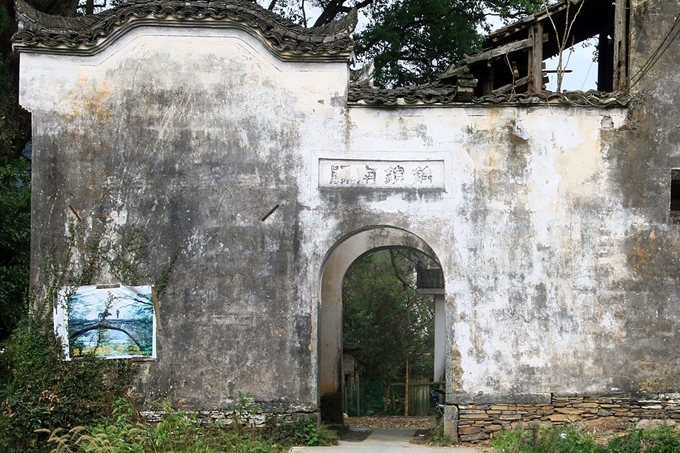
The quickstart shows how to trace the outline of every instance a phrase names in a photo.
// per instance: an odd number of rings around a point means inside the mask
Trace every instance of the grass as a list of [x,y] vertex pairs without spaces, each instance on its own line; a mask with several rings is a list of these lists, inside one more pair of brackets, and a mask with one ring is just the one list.
[[118,400],[114,412],[114,419],[109,422],[89,427],[78,426],[68,430],[60,428],[54,430],[42,429],[36,430],[45,436],[45,442],[50,443],[52,453],[223,453],[282,453],[288,451],[293,445],[330,445],[337,442],[337,436],[332,432],[324,428],[318,428],[315,422],[303,419],[293,422],[270,421],[264,429],[252,429],[245,418],[239,420],[246,425],[236,424],[234,420],[229,423],[215,421],[211,419],[199,419],[194,415],[179,411],[165,409],[163,420],[157,423],[146,423],[136,420],[136,413],[129,404],[123,400]]
[[645,430],[632,430],[623,435],[615,437],[604,445],[597,443],[594,435],[583,431],[576,424],[559,427],[534,427],[530,429],[517,429],[498,433],[491,443],[497,452],[502,453],[680,453],[680,431],[671,426],[666,426]]

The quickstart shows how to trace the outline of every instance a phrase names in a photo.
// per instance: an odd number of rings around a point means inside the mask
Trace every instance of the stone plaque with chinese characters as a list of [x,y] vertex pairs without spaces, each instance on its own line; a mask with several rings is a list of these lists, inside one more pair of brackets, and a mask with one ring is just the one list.
[[445,186],[444,175],[444,160],[415,161],[411,160],[357,160],[319,159],[319,187],[326,188],[359,187],[381,189],[427,189],[444,190]]

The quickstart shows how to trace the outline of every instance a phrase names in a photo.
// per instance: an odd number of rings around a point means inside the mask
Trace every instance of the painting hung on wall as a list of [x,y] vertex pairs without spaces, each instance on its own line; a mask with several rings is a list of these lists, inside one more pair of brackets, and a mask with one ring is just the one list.
[[156,320],[151,286],[113,286],[83,286],[76,288],[62,288],[54,315],[55,331],[61,339],[65,354],[67,359],[88,356],[107,358],[115,358],[156,357],[155,344]]

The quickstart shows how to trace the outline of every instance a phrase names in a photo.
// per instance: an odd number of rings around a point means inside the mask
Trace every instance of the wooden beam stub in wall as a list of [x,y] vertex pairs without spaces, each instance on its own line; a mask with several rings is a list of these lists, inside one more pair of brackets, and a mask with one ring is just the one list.
[[528,72],[529,82],[528,91],[534,93],[541,92],[543,87],[543,74],[542,70],[543,62],[543,43],[544,41],[543,26],[542,22],[538,22],[529,29],[529,39],[531,40],[532,44],[528,54]]
[[615,0],[613,48],[613,91],[617,91],[626,90],[628,85],[627,76],[628,33],[628,0]]

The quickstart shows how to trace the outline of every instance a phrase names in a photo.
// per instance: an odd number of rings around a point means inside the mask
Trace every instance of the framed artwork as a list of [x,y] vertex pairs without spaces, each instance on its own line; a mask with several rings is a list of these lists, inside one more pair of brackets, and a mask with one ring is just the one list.
[[113,359],[118,358],[156,358],[156,320],[152,286],[93,285],[74,288],[65,287],[60,290],[54,314],[54,325],[57,336],[61,338],[64,351],[67,360],[80,357],[90,356]]

